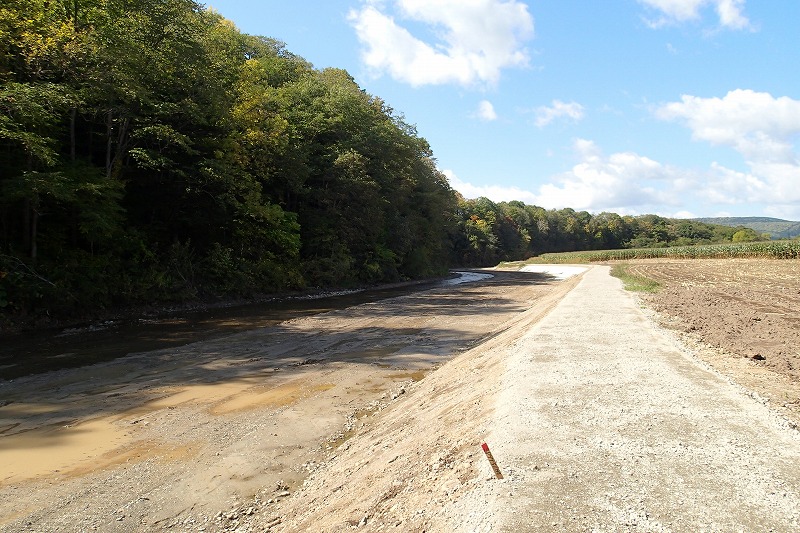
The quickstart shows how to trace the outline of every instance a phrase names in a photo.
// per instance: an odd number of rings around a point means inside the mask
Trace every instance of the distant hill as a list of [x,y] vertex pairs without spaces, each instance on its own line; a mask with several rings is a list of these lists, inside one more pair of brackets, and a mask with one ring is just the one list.
[[696,218],[692,220],[710,224],[716,224],[725,226],[736,227],[743,226],[754,230],[760,233],[769,233],[773,239],[789,239],[800,236],[800,222],[767,217],[716,217],[714,218]]

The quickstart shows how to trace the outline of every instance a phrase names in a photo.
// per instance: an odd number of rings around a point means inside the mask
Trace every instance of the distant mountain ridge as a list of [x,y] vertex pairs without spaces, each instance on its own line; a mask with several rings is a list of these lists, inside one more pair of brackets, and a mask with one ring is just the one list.
[[695,218],[691,220],[712,224],[734,227],[743,226],[754,230],[760,233],[769,233],[773,239],[791,239],[800,236],[800,221],[792,221],[768,217],[711,217],[709,218]]

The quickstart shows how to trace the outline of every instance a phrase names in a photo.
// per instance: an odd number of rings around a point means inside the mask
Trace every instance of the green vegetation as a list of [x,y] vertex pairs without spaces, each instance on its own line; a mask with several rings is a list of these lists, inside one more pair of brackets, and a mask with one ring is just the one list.
[[[651,248],[650,256],[659,256],[659,249],[732,242],[735,234],[742,229],[685,220],[669,219],[655,215],[622,216],[612,213],[591,214],[585,211],[577,212],[573,209],[549,210],[515,201],[496,204],[485,198],[459,201],[457,216],[459,226],[455,236],[454,247],[457,262],[466,265],[487,265],[540,256],[543,263],[558,259],[546,254],[554,252]],[[585,255],[581,253],[566,261],[580,260]]]
[[716,259],[739,258],[794,259],[800,258],[800,241],[772,241],[770,242],[686,246],[676,247],[605,250],[558,253],[544,254],[527,262],[532,263],[553,263],[558,264],[600,262],[640,259],[669,258],[676,259]]
[[0,306],[8,313],[63,313],[136,302],[237,295],[313,286],[354,284],[435,275],[447,271],[455,195],[435,165],[429,144],[381,99],[365,93],[344,70],[317,70],[275,40],[241,34],[229,21],[192,0],[85,0],[77,1],[13,0],[0,8]]
[[646,292],[651,293],[656,292],[661,288],[661,284],[656,281],[646,277],[629,273],[629,265],[623,264],[616,264],[611,269],[611,275],[620,279],[624,284],[625,289],[634,292]]
[[715,218],[699,218],[694,220],[701,222],[710,224],[723,225],[738,228],[746,228],[754,230],[759,235],[767,234],[773,239],[790,239],[800,237],[800,222],[779,219],[767,217],[717,217]]
[[[668,250],[667,246],[732,242],[739,229],[648,215],[636,217],[545,209],[515,201],[496,204],[485,198],[466,200],[455,193],[437,167],[430,146],[403,117],[379,98],[363,91],[346,71],[331,68],[319,70],[275,40],[240,33],[233,24],[193,0],[9,0],[0,10],[0,320],[39,315],[62,316],[129,304],[238,296],[311,287],[356,285],[440,275],[451,266],[484,266],[556,252],[641,247]],[[743,233],[737,239],[748,240],[754,235]]]

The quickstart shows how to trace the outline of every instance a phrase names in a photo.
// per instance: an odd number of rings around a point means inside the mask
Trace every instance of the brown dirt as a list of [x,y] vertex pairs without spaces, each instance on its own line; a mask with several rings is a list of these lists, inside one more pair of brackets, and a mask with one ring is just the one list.
[[643,260],[631,262],[630,272],[659,281],[664,287],[656,293],[645,295],[641,298],[658,313],[661,324],[680,333],[684,341],[696,348],[700,357],[733,380],[770,400],[796,422],[800,422],[800,277],[800,261],[786,260],[732,259],[728,260]]
[[267,522],[278,513],[280,502],[375,413],[402,397],[411,384],[463,351],[510,328],[521,314],[551,306],[570,288],[570,282],[558,282],[544,275],[497,272],[492,279],[375,302],[181,347],[142,353],[80,369],[62,370],[0,383],[0,531],[132,531],[168,528],[189,531],[246,531],[254,521]]
[[[648,319],[648,311],[601,266],[594,266],[548,314],[532,308],[503,333],[461,355],[410,388],[404,396],[383,411],[309,476],[302,488],[282,504],[278,521],[260,523],[278,532],[409,531],[418,532],[495,531],[796,531],[800,522],[800,434],[767,403],[697,361],[697,353]],[[479,446],[488,441],[506,478],[496,480]]]
[[[108,363],[0,383],[0,531],[350,531],[516,531],[522,529],[630,531],[727,530],[795,530],[800,524],[800,449],[797,430],[774,414],[797,418],[800,389],[796,373],[797,263],[747,261],[652,261],[632,263],[635,271],[666,283],[662,293],[644,298],[682,341],[673,343],[600,266],[581,277],[559,282],[541,275],[497,272],[493,280],[386,300],[182,347],[139,354]],[[734,352],[717,341],[716,326],[735,331],[768,320],[771,328],[751,337],[731,336]],[[496,481],[479,446],[487,438],[507,477]],[[698,356],[735,382],[735,386],[697,364]]]

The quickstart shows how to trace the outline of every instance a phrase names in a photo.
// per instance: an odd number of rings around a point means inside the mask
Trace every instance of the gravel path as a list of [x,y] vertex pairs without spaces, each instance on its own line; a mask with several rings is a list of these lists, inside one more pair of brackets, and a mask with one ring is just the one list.
[[489,442],[506,480],[493,482],[468,498],[474,502],[488,501],[489,507],[464,524],[464,530],[697,531],[800,531],[800,436],[762,402],[693,359],[668,333],[657,328],[605,267],[593,267],[552,312],[536,324],[510,348]]
[[[671,332],[658,327],[606,267],[592,267],[581,276],[554,283],[537,274],[495,272],[495,278],[451,291],[434,291],[361,306],[209,342],[137,356],[84,369],[16,380],[3,385],[0,413],[38,427],[0,426],[0,465],[7,474],[0,482],[0,531],[202,531],[255,532],[426,531],[800,531],[800,434],[762,399],[707,368]],[[87,452],[79,438],[110,445],[107,453],[24,477],[11,459],[24,454],[28,437],[40,439],[27,463],[42,469],[57,451]],[[479,445],[487,440],[506,479],[495,479]]]

